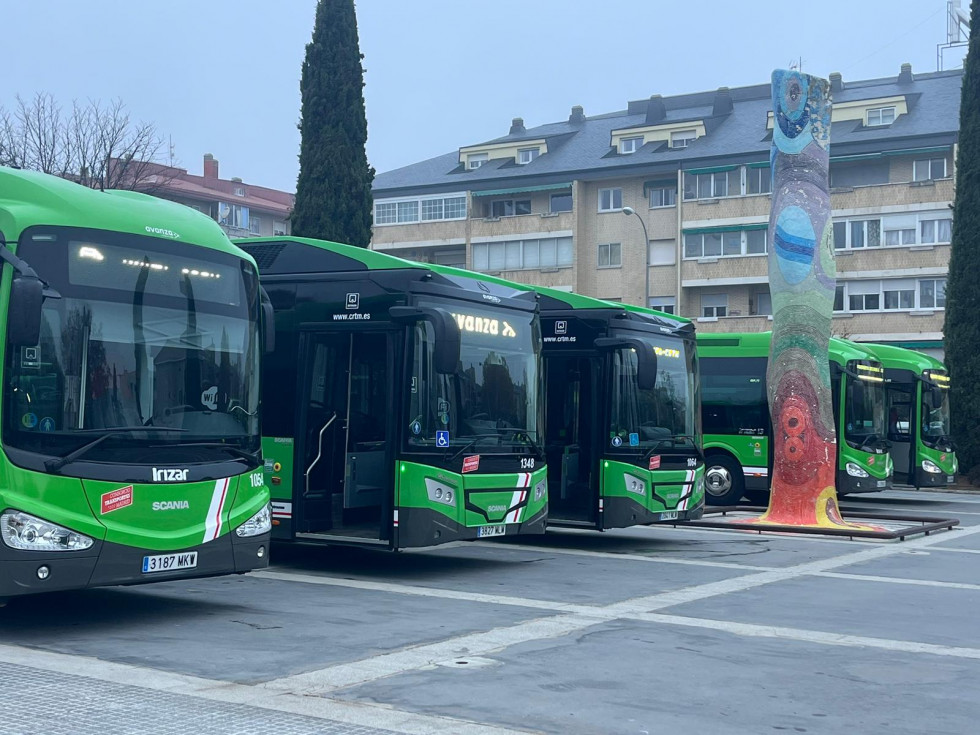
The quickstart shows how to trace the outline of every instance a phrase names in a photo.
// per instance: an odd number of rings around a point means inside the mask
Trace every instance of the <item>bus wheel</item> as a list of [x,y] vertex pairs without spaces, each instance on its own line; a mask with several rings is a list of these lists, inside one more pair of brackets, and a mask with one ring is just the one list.
[[735,460],[724,455],[714,455],[708,457],[705,477],[706,503],[713,505],[736,505],[741,498],[744,491],[744,479],[741,467]]

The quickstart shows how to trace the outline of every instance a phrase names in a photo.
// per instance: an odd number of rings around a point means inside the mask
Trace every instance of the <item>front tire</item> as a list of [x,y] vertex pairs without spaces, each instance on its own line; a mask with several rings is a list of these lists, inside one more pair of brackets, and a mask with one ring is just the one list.
[[713,455],[708,457],[705,476],[705,499],[708,504],[727,506],[736,505],[742,497],[744,490],[744,477],[741,466],[732,458],[725,455]]

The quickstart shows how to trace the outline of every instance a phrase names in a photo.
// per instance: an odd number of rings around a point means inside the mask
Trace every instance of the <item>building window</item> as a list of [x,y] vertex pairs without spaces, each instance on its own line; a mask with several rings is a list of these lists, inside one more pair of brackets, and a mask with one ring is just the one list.
[[598,194],[599,202],[599,212],[617,211],[621,210],[623,206],[622,201],[622,188],[607,188],[605,189],[600,189]]
[[490,203],[489,212],[490,217],[495,218],[531,214],[531,200],[498,200]]
[[249,230],[249,208],[244,206],[219,202],[218,205],[218,216],[217,220],[220,225],[240,229]]
[[252,215],[249,219],[249,229],[250,233],[258,235],[261,234],[261,218]]
[[676,206],[676,186],[657,186],[649,190],[649,206],[652,208]]
[[635,137],[625,138],[620,140],[619,151],[620,154],[631,154],[637,151],[644,144],[644,138],[642,137]]
[[771,171],[769,166],[764,167],[746,167],[746,193],[751,195],[756,194],[771,193]]
[[867,110],[867,126],[877,126],[888,125],[895,121],[896,113],[896,106],[887,106],[889,107],[874,108]]
[[728,298],[727,294],[701,294],[701,316],[704,318],[712,318],[723,317],[727,315],[727,310]]
[[675,264],[676,254],[676,246],[674,240],[651,240],[649,251],[649,265],[671,265]]
[[856,162],[830,162],[830,188],[850,188],[862,186],[880,185],[889,183],[890,175],[890,164],[888,160],[872,160]]
[[420,198],[380,201],[375,202],[374,215],[374,225],[384,225],[414,223],[421,221],[454,220],[466,218],[466,195],[445,196],[445,197],[420,199]]
[[951,241],[951,232],[952,220],[948,218],[941,219],[930,219],[920,221],[921,243],[925,244],[948,243]]
[[568,212],[572,211],[572,206],[573,204],[571,191],[567,193],[552,194],[550,200],[550,213]]
[[245,188],[241,186],[236,186],[234,189],[234,196],[245,197],[246,193]]
[[919,308],[925,309],[930,308],[945,308],[945,298],[946,278],[940,279],[922,279],[918,281],[919,301]]
[[913,181],[921,181],[946,178],[946,158],[940,158],[917,160],[913,161]]
[[282,221],[274,220],[273,225],[273,236],[285,236],[288,234],[287,231],[286,222]]
[[477,271],[490,272],[509,270],[550,269],[572,265],[574,257],[572,237],[520,239],[487,243],[474,243],[472,247],[473,269]]
[[881,243],[881,220],[876,218],[871,220],[853,220],[841,222],[834,222],[833,226],[834,242],[835,249],[859,249],[867,247],[879,247]]
[[766,254],[766,230],[745,230],[717,231],[684,235],[684,258],[691,259]]
[[610,243],[608,244],[600,244],[598,247],[598,267],[602,268],[621,267],[622,263],[621,250],[621,243]]
[[750,304],[750,315],[766,316],[772,315],[772,308],[771,295],[769,291],[757,292],[754,296],[754,298]]
[[697,138],[697,130],[684,130],[671,133],[670,143],[670,147],[676,149],[688,147],[690,143]]
[[907,311],[917,309],[945,309],[945,278],[927,279],[894,279],[850,281],[837,284],[833,309],[838,312],[846,310],[851,312],[866,311]]
[[916,231],[914,223],[912,227],[905,227],[890,225],[886,219],[884,233],[884,244],[887,246],[893,246],[912,245],[916,244]]
[[676,314],[676,300],[674,296],[650,296],[648,308],[668,314]]
[[488,162],[489,158],[489,153],[476,153],[474,154],[470,154],[467,158],[467,169],[473,170],[478,168]]
[[741,173],[739,168],[726,171],[696,174],[684,172],[684,200],[719,198],[730,196],[737,196],[741,194]]
[[537,146],[533,148],[518,149],[518,163],[522,165],[528,164],[538,157],[540,150]]

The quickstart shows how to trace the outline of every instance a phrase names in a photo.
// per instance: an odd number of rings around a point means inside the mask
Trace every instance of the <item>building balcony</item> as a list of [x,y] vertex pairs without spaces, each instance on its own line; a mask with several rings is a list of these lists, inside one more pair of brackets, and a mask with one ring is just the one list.
[[752,333],[772,330],[772,318],[767,315],[740,315],[711,318],[702,318],[694,317],[696,330],[701,332],[718,333],[726,333],[747,332]]
[[904,206],[935,202],[939,204],[952,202],[954,198],[954,182],[952,178],[916,182],[902,182],[847,188],[831,189],[831,205],[835,215],[841,210],[866,210],[871,213],[879,211],[884,207],[888,207],[892,211],[898,211]]
[[573,229],[575,220],[573,212],[562,212],[558,213],[541,213],[493,218],[475,218],[470,220],[470,238],[505,238],[506,236],[536,233],[568,232]]

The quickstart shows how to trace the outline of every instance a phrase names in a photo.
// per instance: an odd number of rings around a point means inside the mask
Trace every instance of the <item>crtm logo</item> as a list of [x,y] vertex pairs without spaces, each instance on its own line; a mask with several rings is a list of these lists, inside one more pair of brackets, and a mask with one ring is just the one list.
[[177,469],[165,468],[159,469],[154,467],[152,470],[152,478],[154,482],[183,482],[187,481],[188,469]]
[[176,510],[189,509],[189,502],[185,500],[180,500],[176,501],[158,501],[152,503],[152,509],[155,511],[170,510]]

